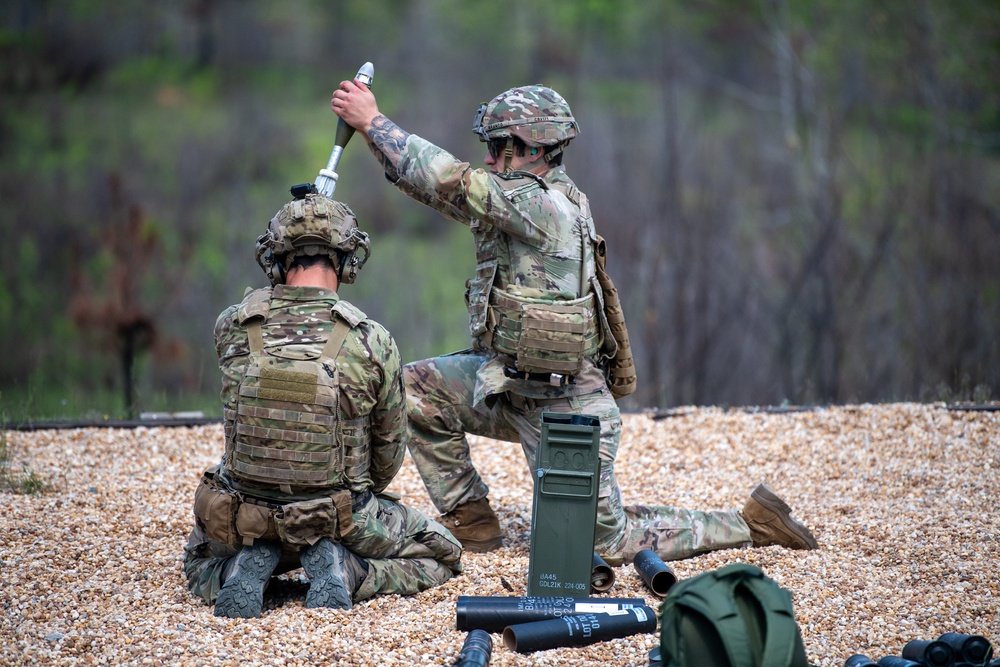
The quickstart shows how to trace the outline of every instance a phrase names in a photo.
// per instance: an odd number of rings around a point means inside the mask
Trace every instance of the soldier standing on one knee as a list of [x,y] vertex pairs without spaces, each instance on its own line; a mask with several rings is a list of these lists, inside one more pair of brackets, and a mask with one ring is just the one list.
[[543,411],[593,415],[601,419],[601,469],[595,551],[612,563],[628,562],[642,549],[651,548],[665,559],[680,559],[715,549],[776,544],[793,548],[816,548],[811,531],[791,517],[789,507],[763,484],[755,489],[742,511],[696,511],[663,506],[624,506],[613,467],[621,436],[621,418],[615,399],[623,379],[614,374],[615,340],[599,284],[597,262],[603,253],[586,198],[569,177],[562,158],[580,128],[564,98],[545,85],[510,88],[479,108],[472,130],[486,143],[485,168],[476,168],[416,135],[408,133],[380,113],[370,89],[358,80],[342,82],[332,96],[331,109],[362,134],[392,183],[410,197],[471,228],[477,255],[476,274],[466,282],[472,349],[408,364],[404,368],[411,436],[408,447],[443,522],[469,551],[487,552],[502,545],[502,531],[487,498],[488,488],[473,465],[466,433],[520,443],[530,467],[534,467]]

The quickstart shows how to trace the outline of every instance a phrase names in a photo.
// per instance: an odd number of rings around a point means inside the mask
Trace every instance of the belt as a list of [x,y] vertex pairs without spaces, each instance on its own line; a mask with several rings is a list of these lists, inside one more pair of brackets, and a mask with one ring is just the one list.
[[[248,503],[263,506],[273,510],[278,510],[288,504],[302,501],[280,501],[262,498],[241,494],[241,500]],[[359,493],[355,492],[351,492],[352,498],[352,511],[357,512],[367,504],[371,499],[373,494],[369,488],[364,491]]]
[[248,495],[244,493],[240,493],[239,498],[241,502],[262,506],[272,510],[277,510],[292,501],[281,501],[265,499],[258,497]]
[[575,376],[557,373],[533,373],[504,366],[504,375],[509,378],[523,379],[533,381],[545,382],[553,386],[558,387],[575,384]]
[[558,403],[564,403],[568,400],[566,397],[552,398],[532,398],[522,396],[513,392],[506,392],[507,399],[515,409],[522,411],[530,411],[542,406]]

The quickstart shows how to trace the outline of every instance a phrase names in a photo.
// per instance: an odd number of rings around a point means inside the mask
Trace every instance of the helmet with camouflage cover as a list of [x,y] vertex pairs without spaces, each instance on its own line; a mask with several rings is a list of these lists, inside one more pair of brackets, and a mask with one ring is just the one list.
[[[301,197],[297,197],[282,207],[270,221],[267,231],[256,240],[256,256],[258,263],[268,276],[272,286],[284,282],[287,271],[296,257],[327,254],[337,269],[340,282],[348,284],[355,282],[358,273],[370,254],[369,236],[358,228],[356,217],[348,206],[316,193],[311,193]],[[359,249],[363,251],[363,257],[356,254]]]
[[529,147],[554,146],[566,143],[577,136],[579,127],[565,99],[555,91],[543,85],[537,84],[507,90],[479,107],[474,124],[473,130],[484,142],[517,137]]

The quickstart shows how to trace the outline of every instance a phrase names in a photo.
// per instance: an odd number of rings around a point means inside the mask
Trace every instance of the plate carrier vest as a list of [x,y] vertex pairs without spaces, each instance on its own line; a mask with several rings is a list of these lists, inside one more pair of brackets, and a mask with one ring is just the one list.
[[509,245],[502,242],[503,234],[492,225],[474,225],[477,244],[477,276],[468,281],[466,296],[470,317],[470,331],[476,349],[487,349],[512,357],[516,370],[531,373],[555,373],[573,375],[581,370],[584,359],[599,355],[598,363],[607,366],[610,390],[616,399],[628,395],[636,390],[635,370],[626,325],[617,290],[606,270],[606,242],[596,232],[588,200],[585,194],[572,185],[550,184],[531,172],[516,172],[510,177],[501,177],[506,197],[512,201],[538,186],[560,192],[579,209],[577,223],[581,238],[581,258],[576,298],[566,299],[535,289],[495,285],[498,267],[503,266],[510,272],[514,262]]
[[248,363],[239,386],[236,410],[226,410],[227,433],[226,466],[233,479],[273,493],[315,495],[350,486],[367,478],[370,443],[370,420],[368,415],[351,420],[344,419],[340,409],[339,375],[336,360],[351,329],[364,320],[365,314],[341,300],[330,309],[334,328],[320,353],[312,354],[282,349],[266,350],[263,343],[262,326],[267,320],[271,290],[253,291],[239,308],[237,318],[247,329],[250,353]]

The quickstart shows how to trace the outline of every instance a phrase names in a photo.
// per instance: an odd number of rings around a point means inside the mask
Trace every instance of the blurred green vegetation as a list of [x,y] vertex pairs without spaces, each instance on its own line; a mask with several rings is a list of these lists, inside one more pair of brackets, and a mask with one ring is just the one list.
[[[253,259],[254,242],[295,183],[313,181],[330,154],[336,119],[329,110],[330,92],[365,60],[374,61],[379,108],[403,127],[478,165],[483,151],[469,129],[476,104],[513,85],[540,81],[564,92],[583,130],[566,155],[569,172],[591,198],[599,231],[609,241],[610,267],[622,293],[640,373],[640,391],[622,407],[757,403],[996,398],[1000,393],[1000,44],[1000,5],[988,0],[852,2],[785,0],[632,3],[601,0],[493,4],[442,0],[250,1],[188,0],[175,3],[11,0],[0,11],[0,266],[0,417],[8,420],[125,415],[130,411],[218,411],[212,330],[216,314],[265,279]],[[475,264],[469,232],[394,192],[358,137],[345,149],[337,192],[372,235],[372,256],[358,282],[341,293],[391,330],[406,361],[468,346],[462,294]],[[128,367],[133,368],[134,406],[124,399]]]

